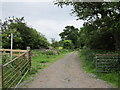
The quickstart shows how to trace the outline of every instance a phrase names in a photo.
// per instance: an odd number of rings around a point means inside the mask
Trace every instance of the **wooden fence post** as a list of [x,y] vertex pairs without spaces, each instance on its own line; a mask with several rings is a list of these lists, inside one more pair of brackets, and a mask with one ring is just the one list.
[[29,69],[31,69],[31,51],[30,47],[27,47],[27,60],[29,60],[29,65],[30,65]]

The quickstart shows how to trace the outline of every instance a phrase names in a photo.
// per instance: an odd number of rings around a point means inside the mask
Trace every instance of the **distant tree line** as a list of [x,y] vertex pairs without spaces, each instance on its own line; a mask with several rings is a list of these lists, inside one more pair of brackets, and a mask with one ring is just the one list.
[[29,26],[28,26],[24,19],[24,17],[18,18],[12,17],[11,19],[10,17],[8,18],[3,21],[1,19],[0,23],[2,32],[2,48],[10,48],[10,36],[11,38],[10,34],[13,33],[14,36],[13,41],[13,48],[16,49],[26,49],[27,46],[29,46],[33,49],[45,48],[49,47],[50,44],[49,43],[45,37],[44,35],[39,32],[35,31],[37,30],[33,28]]

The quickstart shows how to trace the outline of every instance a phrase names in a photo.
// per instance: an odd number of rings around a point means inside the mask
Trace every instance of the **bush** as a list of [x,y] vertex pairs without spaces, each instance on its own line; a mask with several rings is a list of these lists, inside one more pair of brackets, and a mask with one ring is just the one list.
[[79,53],[79,54],[83,62],[85,67],[84,67],[87,72],[94,73],[96,68],[95,67],[95,57],[94,59],[95,55],[94,53],[91,49],[84,47],[83,47],[82,51],[80,48]]
[[71,51],[67,49],[62,49],[58,51],[60,52],[58,53],[66,53]]
[[55,52],[51,50],[45,51],[37,50],[33,50],[32,52],[33,56],[36,55],[34,56],[38,55],[36,56],[45,55],[55,55]]
[[50,50],[48,51],[42,51],[42,54],[51,55],[55,55],[54,51]]
[[58,50],[62,50],[64,48],[62,47],[58,47]]
[[88,48],[84,47],[83,48],[80,52],[81,54],[85,56],[86,61],[94,61],[95,53],[94,51]]

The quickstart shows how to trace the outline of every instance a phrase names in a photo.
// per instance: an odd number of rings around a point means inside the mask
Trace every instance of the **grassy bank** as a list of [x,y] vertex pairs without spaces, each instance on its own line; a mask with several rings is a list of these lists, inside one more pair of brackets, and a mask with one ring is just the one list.
[[[85,72],[94,74],[96,77],[97,78],[101,79],[105,81],[113,87],[118,87],[118,73],[113,73],[115,72],[109,73],[96,73],[95,60],[94,55],[95,57],[95,54],[101,53],[105,53],[107,52],[100,51],[96,51],[88,49],[81,49],[83,50],[79,50],[80,60],[81,60],[83,64],[83,68],[85,71]],[[108,53],[110,53],[109,51]]]

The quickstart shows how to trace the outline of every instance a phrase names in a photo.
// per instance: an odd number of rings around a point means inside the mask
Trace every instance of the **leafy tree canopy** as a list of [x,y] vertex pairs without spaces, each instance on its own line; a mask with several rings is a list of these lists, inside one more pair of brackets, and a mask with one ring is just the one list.
[[[82,28],[82,32],[79,34],[83,34],[78,36],[80,36],[80,39],[79,40],[85,41],[84,44],[91,47],[92,48],[94,48],[99,49],[97,48],[104,49],[108,49],[108,48],[112,50],[120,50],[120,28],[119,30],[120,24],[120,2],[74,2],[74,0],[69,0],[72,2],[60,2],[57,0],[56,0],[55,4],[62,7],[64,5],[71,5],[73,7],[72,10],[72,14],[75,14],[77,16],[77,20],[85,20],[84,27]],[[81,36],[85,36],[85,38],[81,37]],[[105,39],[106,41],[106,42],[104,41]],[[101,47],[96,47],[99,46]],[[105,35],[107,36],[104,36]],[[92,44],[93,43],[95,44]]]
[[28,26],[24,19],[24,17],[18,18],[14,18],[16,17],[10,18],[10,17],[3,22],[1,22],[2,26],[1,24],[2,36],[2,47],[5,48],[10,48],[10,33],[13,33],[14,37],[13,44],[14,45],[13,48],[27,49],[25,48],[28,46],[30,46],[32,49],[45,48],[49,46],[49,43],[45,37],[45,36],[40,33],[36,31],[37,30],[33,28]]
[[79,29],[74,27],[75,26],[66,26],[64,30],[62,30],[64,31],[59,34],[62,40],[71,40],[74,46],[77,47],[78,41],[77,43],[77,39],[80,37],[78,35]]

